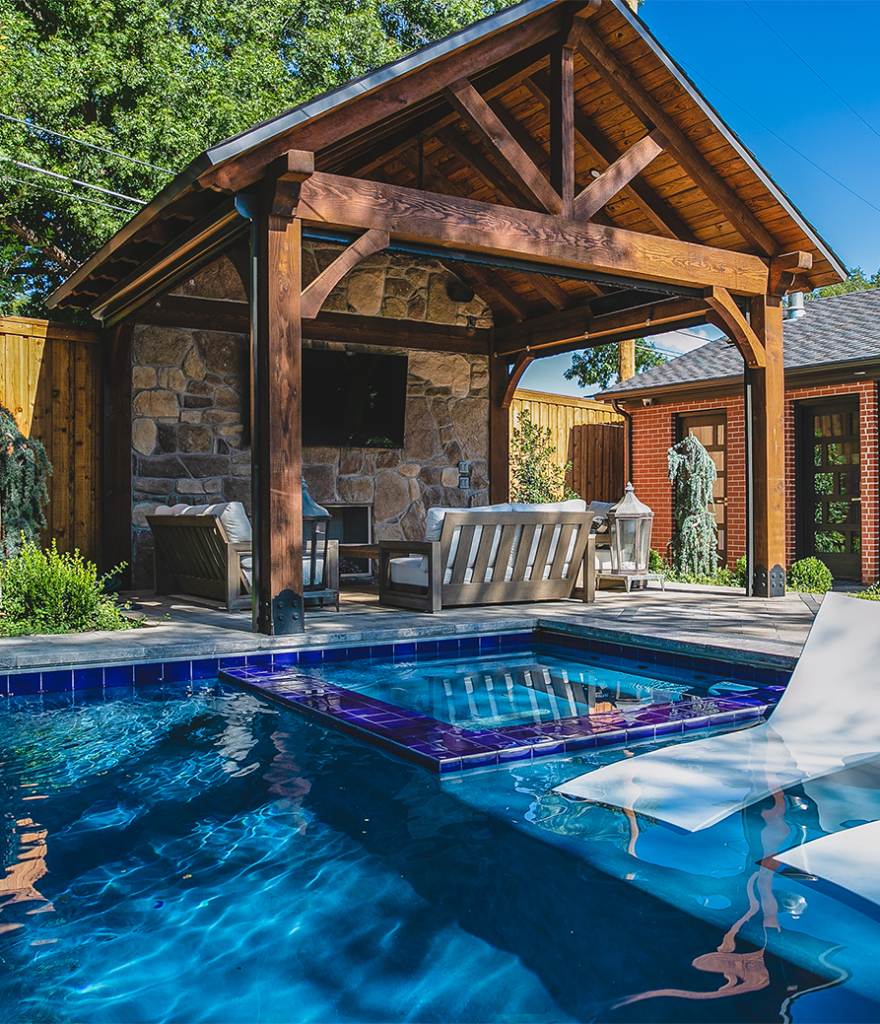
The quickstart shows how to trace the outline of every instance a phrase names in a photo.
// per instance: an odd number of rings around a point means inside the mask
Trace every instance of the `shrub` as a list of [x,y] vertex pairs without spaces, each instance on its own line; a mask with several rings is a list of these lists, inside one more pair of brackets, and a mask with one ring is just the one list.
[[814,557],[808,557],[792,564],[787,575],[787,586],[791,591],[810,593],[824,593],[831,589],[833,578],[831,572],[821,561]]
[[648,568],[651,573],[661,573],[666,574],[667,568],[661,555],[655,550],[651,549],[649,552],[649,563]]
[[73,553],[58,553],[54,540],[51,549],[43,551],[33,542],[22,541],[20,552],[0,565],[0,585],[2,589],[2,608],[0,612],[0,635],[11,636],[125,629],[140,625],[124,617],[113,598],[102,591],[105,577],[99,577],[95,565],[84,560],[78,550]]
[[579,497],[565,484],[565,475],[571,468],[570,461],[562,468],[554,460],[556,449],[552,442],[552,431],[531,421],[529,409],[525,407],[519,415],[518,426],[513,430],[510,449],[511,485],[511,501],[523,503],[540,503],[555,502]]
[[853,593],[850,596],[862,599],[880,601],[880,582],[879,580],[862,591]]
[[713,488],[718,473],[713,461],[704,447],[694,436],[689,435],[667,450],[668,476],[673,485],[674,511],[676,528],[667,548],[667,556],[677,573],[700,578],[713,576],[717,566],[717,528],[714,516]]
[[46,525],[43,507],[48,501],[46,482],[52,471],[43,445],[35,439],[27,439],[21,433],[11,412],[0,404],[0,556],[11,557],[19,551],[23,539],[30,542],[37,542],[40,528]]

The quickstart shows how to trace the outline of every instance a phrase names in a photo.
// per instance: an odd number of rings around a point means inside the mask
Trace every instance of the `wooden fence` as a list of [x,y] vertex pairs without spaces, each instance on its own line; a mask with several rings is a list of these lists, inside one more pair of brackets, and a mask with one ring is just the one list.
[[593,400],[561,396],[521,389],[516,391],[511,406],[511,437],[523,408],[529,408],[531,421],[551,430],[552,443],[556,449],[556,463],[563,468],[569,460],[573,465],[566,481],[573,491],[589,501],[618,501],[624,494],[624,459],[625,431],[623,418],[608,405]]
[[53,469],[48,486],[50,500],[45,512],[48,524],[43,536],[44,545],[55,539],[60,552],[78,548],[86,558],[100,562],[101,550],[101,376],[99,336],[94,332],[41,320],[12,317],[0,319],[0,402],[13,413],[22,433],[42,441]]

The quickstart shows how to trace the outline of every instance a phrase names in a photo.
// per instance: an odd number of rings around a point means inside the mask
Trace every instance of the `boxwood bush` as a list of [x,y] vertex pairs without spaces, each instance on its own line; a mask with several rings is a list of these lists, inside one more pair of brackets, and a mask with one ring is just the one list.
[[827,566],[815,557],[808,557],[792,564],[787,575],[787,588],[792,591],[810,593],[825,593],[832,588],[833,577]]
[[114,598],[104,592],[105,577],[99,577],[95,565],[84,560],[78,550],[73,553],[58,553],[54,540],[51,549],[43,550],[30,541],[23,541],[19,553],[0,564],[0,636],[17,636],[35,634],[54,634],[95,630],[121,630],[135,627],[146,620],[132,621],[123,615]]

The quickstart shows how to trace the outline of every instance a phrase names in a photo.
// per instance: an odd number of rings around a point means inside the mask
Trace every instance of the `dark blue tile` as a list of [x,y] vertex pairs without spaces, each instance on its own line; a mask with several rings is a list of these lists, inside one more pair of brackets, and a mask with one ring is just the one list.
[[197,680],[209,679],[217,676],[219,669],[219,659],[214,658],[212,659],[200,659],[192,662],[192,679]]
[[644,724],[646,725],[627,726],[626,731],[627,742],[634,739],[653,738],[655,731],[655,726],[652,724]]
[[272,653],[259,653],[261,654],[248,655],[246,661],[248,667],[265,668],[270,668],[272,665]]
[[459,647],[459,641],[456,639],[442,639],[437,643],[438,654],[443,655],[455,654],[458,653]]
[[192,662],[188,660],[167,662],[164,665],[164,681],[171,682],[179,682],[190,681],[192,677]]
[[111,665],[104,667],[104,683],[105,687],[125,686],[133,684],[134,680],[134,665]]
[[703,715],[697,715],[692,717],[683,719],[683,726],[685,731],[705,728],[710,725],[710,717]]
[[9,690],[9,677],[6,675],[0,675],[0,697],[4,697],[8,696]]
[[[501,647],[518,646],[521,642],[519,638],[522,634],[504,634],[499,637]],[[476,642],[478,647],[478,638],[473,638]],[[468,642],[469,642],[472,638],[468,638]]]
[[[464,637],[459,640],[459,651],[462,655],[480,652],[480,642],[479,637]],[[502,645],[505,638],[503,636],[501,639]]]
[[561,740],[555,741],[546,741],[537,743],[532,746],[532,755],[534,758],[561,754],[565,751],[565,742]]
[[654,730],[655,737],[679,734],[683,732],[683,722],[680,720],[670,720],[664,723],[659,723],[655,725]]
[[360,660],[372,657],[371,656],[371,648],[367,645],[365,646],[353,646],[346,649],[346,660]]
[[159,662],[150,662],[146,663],[136,663],[133,667],[135,684],[145,684],[147,685],[163,681],[164,675],[163,671],[164,667],[163,663]]
[[500,638],[496,635],[480,637],[480,652],[491,651],[496,651],[500,649]]
[[73,687],[73,673],[72,669],[43,671],[42,675],[41,688],[43,693],[70,691]]
[[26,695],[39,693],[41,689],[41,677],[39,672],[35,673],[26,673],[9,676],[9,691],[12,696]]
[[76,669],[73,673],[73,689],[99,688],[103,686],[103,668],[99,667],[90,667],[88,668]]
[[577,736],[565,740],[564,745],[566,753],[579,750],[594,748],[597,746],[597,738],[594,736]]
[[417,659],[435,657],[437,653],[437,641],[421,641],[417,643]]
[[341,662],[347,660],[346,655],[347,653],[345,648],[328,648],[324,650],[324,662]]
[[461,757],[462,769],[487,766],[497,764],[497,753],[492,751],[466,754]]
[[395,660],[409,660],[415,656],[416,652],[416,642],[406,642],[404,643],[397,643],[393,645],[394,651],[394,656]]
[[370,658],[377,660],[392,660],[394,655],[394,644],[383,644],[370,647]]
[[532,747],[515,746],[497,751],[497,760],[499,764],[509,763],[517,761],[521,761],[530,759],[532,755]]
[[299,658],[299,652],[294,651],[273,653],[272,658],[272,663],[273,667],[282,666],[297,665]]
[[462,771],[462,764],[460,759],[454,759],[449,758],[445,759],[437,760],[436,763],[440,773],[443,774],[458,772]]
[[299,652],[299,657],[298,661],[299,665],[320,663],[323,659],[323,650],[319,649],[317,650],[307,650]]
[[609,658],[620,658],[622,649],[620,644],[606,642],[605,645],[604,655]]
[[225,670],[230,670],[236,668],[244,668],[247,663],[247,658],[244,656],[227,656],[220,658],[220,667]]

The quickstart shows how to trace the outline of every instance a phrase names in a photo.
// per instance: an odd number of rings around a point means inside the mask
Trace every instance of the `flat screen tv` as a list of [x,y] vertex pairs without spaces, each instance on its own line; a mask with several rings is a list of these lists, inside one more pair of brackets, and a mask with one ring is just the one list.
[[308,447],[403,448],[404,435],[408,361],[406,356],[303,349],[303,445]]

